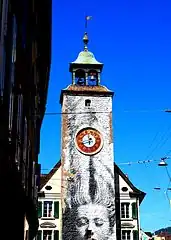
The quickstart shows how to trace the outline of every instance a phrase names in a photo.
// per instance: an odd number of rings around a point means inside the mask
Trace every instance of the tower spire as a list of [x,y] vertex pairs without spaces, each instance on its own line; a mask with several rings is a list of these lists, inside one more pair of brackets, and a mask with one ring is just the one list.
[[91,20],[91,16],[86,16],[85,29],[86,27],[83,37],[83,41],[84,47],[83,51],[80,52],[76,60],[75,61],[70,63],[70,67],[69,70],[72,74],[72,85],[89,86],[96,86],[100,85],[100,74],[102,70],[103,66],[103,63],[98,62],[95,58],[93,53],[88,50],[88,44],[89,40],[87,32],[87,22],[90,18]]

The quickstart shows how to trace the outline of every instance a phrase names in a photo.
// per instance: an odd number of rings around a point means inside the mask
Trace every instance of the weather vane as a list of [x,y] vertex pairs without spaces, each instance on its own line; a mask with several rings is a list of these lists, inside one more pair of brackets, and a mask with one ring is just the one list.
[[91,16],[86,16],[85,19],[85,28],[87,31],[87,25],[88,21],[93,17]]

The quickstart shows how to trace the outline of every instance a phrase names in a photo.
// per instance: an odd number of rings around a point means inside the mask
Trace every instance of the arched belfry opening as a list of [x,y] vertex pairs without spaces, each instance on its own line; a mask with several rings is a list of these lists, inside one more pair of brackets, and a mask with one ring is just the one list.
[[82,69],[78,69],[77,71],[76,69],[75,76],[75,84],[78,85],[82,86],[86,85],[86,75],[84,70]]
[[87,33],[85,33],[83,38],[84,46],[84,50],[80,52],[76,60],[75,61],[70,63],[70,69],[69,69],[72,74],[72,85],[83,86],[96,86],[100,85],[100,78],[103,66],[103,63],[98,62],[95,58],[94,54],[88,50],[88,46],[87,46],[89,41]]
[[90,70],[88,73],[88,81],[87,82],[89,86],[97,86],[99,82],[98,79],[98,72],[95,70]]

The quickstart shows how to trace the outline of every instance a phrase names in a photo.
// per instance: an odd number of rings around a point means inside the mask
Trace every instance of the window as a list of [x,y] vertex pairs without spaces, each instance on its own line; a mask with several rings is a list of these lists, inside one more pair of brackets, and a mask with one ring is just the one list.
[[130,240],[131,238],[131,231],[129,230],[122,230],[122,238],[120,239],[125,240]]
[[121,203],[121,218],[129,218],[130,217],[129,214],[129,203]]
[[39,230],[37,235],[36,240],[59,240],[59,231],[57,230],[42,230],[44,231]]
[[52,203],[54,202],[50,201],[46,201],[44,202],[43,217],[52,217]]
[[52,188],[52,186],[48,185],[44,188],[47,190],[51,190]]
[[91,100],[90,99],[86,99],[85,102],[85,106],[90,106],[91,104]]
[[38,216],[39,218],[43,217],[48,218],[59,218],[59,202],[57,201],[39,201],[38,204]]
[[128,188],[126,187],[122,187],[122,191],[124,192],[128,191]]
[[52,230],[44,230],[43,233],[43,240],[52,240]]

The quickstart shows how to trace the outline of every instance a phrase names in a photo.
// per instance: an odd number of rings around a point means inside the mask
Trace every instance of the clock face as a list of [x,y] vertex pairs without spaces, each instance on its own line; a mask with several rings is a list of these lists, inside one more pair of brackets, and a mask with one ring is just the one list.
[[101,136],[100,132],[95,129],[91,128],[86,128],[79,131],[76,136],[76,145],[79,151],[87,155],[92,155],[98,153],[101,149],[103,144],[102,140],[102,136]]

